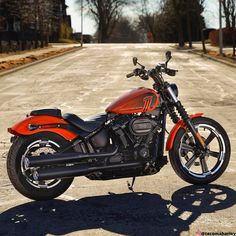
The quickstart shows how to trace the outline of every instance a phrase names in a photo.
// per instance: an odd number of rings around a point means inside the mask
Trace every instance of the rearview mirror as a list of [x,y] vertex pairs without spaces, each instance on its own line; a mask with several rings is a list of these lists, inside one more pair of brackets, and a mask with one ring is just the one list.
[[171,51],[167,51],[165,55],[166,55],[166,60],[168,61],[173,57],[171,55]]
[[138,61],[137,57],[133,57],[133,62],[134,66],[136,66]]

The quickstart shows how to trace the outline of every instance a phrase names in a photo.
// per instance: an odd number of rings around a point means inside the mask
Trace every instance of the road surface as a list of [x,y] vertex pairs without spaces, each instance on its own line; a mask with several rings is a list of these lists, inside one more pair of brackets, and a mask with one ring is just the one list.
[[[198,230],[208,232],[236,232],[236,177],[236,89],[236,69],[225,65],[202,58],[184,51],[177,51],[167,44],[119,44],[97,45],[85,45],[84,49],[19,71],[0,78],[0,228],[0,235],[125,235],[194,235]],[[165,167],[156,175],[137,179],[135,186],[135,193],[129,193],[126,183],[127,179],[115,180],[103,182],[95,181],[90,181],[83,177],[77,178],[69,190],[56,200],[47,202],[34,202],[20,195],[11,185],[7,177],[5,165],[10,136],[7,132],[7,128],[22,118],[33,109],[53,107],[61,108],[65,112],[74,112],[83,118],[103,111],[111,101],[128,90],[140,86],[152,86],[152,81],[142,81],[137,78],[126,80],[125,75],[133,70],[132,57],[136,56],[147,68],[164,61],[164,53],[167,49],[173,51],[173,59],[168,66],[179,70],[178,76],[166,78],[178,84],[180,93],[179,97],[189,113],[204,112],[206,116],[212,117],[224,126],[230,137],[232,148],[231,161],[227,170],[222,177],[210,185],[203,187],[197,187],[189,185],[176,176],[170,165]],[[168,126],[169,130],[172,125],[169,120]]]

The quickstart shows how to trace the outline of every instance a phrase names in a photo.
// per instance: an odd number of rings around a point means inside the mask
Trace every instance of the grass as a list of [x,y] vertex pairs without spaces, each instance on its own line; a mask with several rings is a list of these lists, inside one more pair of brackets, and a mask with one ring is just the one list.
[[75,41],[77,40],[67,39],[61,38],[57,41],[60,43],[74,44],[78,44],[81,42]]

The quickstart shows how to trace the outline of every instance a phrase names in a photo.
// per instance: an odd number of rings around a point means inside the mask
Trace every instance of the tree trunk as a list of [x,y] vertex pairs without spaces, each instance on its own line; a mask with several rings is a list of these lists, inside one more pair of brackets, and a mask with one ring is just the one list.
[[42,32],[40,34],[40,47],[43,48],[44,46],[44,40]]
[[99,22],[98,31],[98,43],[101,43],[102,41],[102,27],[103,29],[101,22]]
[[37,49],[38,47],[38,37],[36,33],[35,38],[34,48]]
[[201,37],[202,47],[203,53],[206,54],[207,52],[205,44],[205,38],[204,37],[203,26],[201,17],[200,10],[198,16],[199,14],[199,25]]
[[48,47],[49,41],[49,32],[47,32],[46,37],[45,46]]
[[232,29],[232,41],[233,51],[233,55],[231,56],[235,57],[236,53],[236,48],[235,50],[236,44],[235,40],[236,42],[235,37],[236,31],[234,26]]
[[178,39],[179,47],[183,47],[184,45],[183,29],[182,24],[182,17],[178,16]]
[[24,34],[25,30],[25,27],[22,23],[20,34],[20,39],[21,43],[20,48],[21,46],[21,51],[23,51],[27,48],[26,47],[25,32]]
[[107,43],[109,38],[108,33],[108,28],[104,23],[101,31],[101,43]]
[[223,11],[225,19],[226,24],[226,28],[230,28],[231,27],[230,16],[230,12],[227,6],[227,0],[221,0],[223,8]]
[[205,41],[204,36],[203,28],[201,28],[201,39],[203,51],[203,53],[207,54],[205,53],[207,53],[205,45]]
[[189,0],[187,2],[187,24],[188,34],[189,48],[192,48],[192,33],[191,26],[190,11]]

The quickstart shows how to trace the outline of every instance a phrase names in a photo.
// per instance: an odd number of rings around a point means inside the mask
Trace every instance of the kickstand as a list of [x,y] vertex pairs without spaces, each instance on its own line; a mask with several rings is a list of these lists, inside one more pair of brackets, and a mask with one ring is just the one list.
[[133,192],[134,192],[133,188],[136,177],[133,177],[131,185],[127,180],[128,189]]

